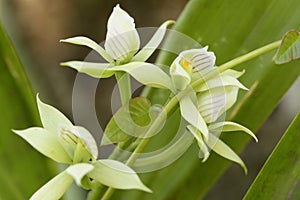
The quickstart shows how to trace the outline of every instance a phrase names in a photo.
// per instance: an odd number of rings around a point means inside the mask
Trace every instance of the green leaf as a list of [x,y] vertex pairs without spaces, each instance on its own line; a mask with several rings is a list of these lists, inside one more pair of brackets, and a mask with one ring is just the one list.
[[34,193],[30,200],[42,200],[40,199],[47,200],[55,200],[60,199],[71,185],[73,181],[73,179],[71,175],[70,175],[65,171],[56,176],[39,189],[38,191]]
[[93,165],[95,166],[94,170],[89,173],[89,176],[95,180],[107,186],[108,186],[119,189],[136,189],[141,190],[146,192],[150,192],[152,191],[143,184],[134,170],[122,163],[118,161],[112,160],[107,160],[109,159],[105,160],[99,160]]
[[282,64],[287,63],[294,60],[298,59],[300,56],[300,34],[299,32],[295,30],[291,30],[285,34],[283,38],[280,46],[277,51],[275,57],[274,55],[274,60],[276,64]]
[[252,185],[245,196],[243,200],[258,199],[276,199],[280,200],[291,199],[300,199],[300,187],[299,183],[300,179],[299,175],[300,173],[300,148],[299,144],[300,132],[300,113],[299,113],[287,130],[279,142],[259,173]]
[[[175,30],[185,34],[203,45],[209,44],[211,51],[215,52],[217,59],[217,65],[244,54],[259,47],[277,40],[288,30],[300,27],[300,17],[298,0],[291,0],[288,5],[285,0],[267,0],[263,1],[257,0],[231,1],[231,2],[219,0],[212,1],[208,0],[190,0],[175,25]],[[241,93],[239,100],[231,112],[227,114],[227,119],[240,123],[255,132],[259,129],[278,104],[282,97],[300,74],[299,61],[292,62],[283,67],[278,67],[272,63],[272,52],[243,64],[236,69],[240,71],[246,68],[246,73],[239,80],[250,89],[248,93]],[[213,153],[204,164],[199,163],[198,153],[199,149],[197,145],[193,145],[181,158],[171,165],[159,171],[146,174],[142,176],[146,183],[152,188],[154,194],[148,195],[137,192],[118,193],[114,196],[126,199],[203,199],[207,193],[231,164],[226,159],[221,159]],[[223,134],[221,138],[237,152],[241,152],[250,140],[249,136],[242,134],[236,134],[234,140],[231,134]],[[163,49],[171,49],[175,52],[193,47],[184,40],[178,40],[175,36],[166,41],[168,45]],[[167,53],[161,53],[158,62],[169,66],[177,55]],[[161,145],[164,141],[165,133],[176,134],[177,129],[170,129],[162,134],[162,137],[156,139],[149,148]],[[157,100],[162,91],[150,90],[148,98]]]
[[133,137],[142,137],[146,132],[155,116],[157,116],[158,112],[151,108],[151,104],[149,100],[145,98],[141,97],[136,97],[138,98],[130,99],[128,103],[120,108],[111,119],[106,128],[104,132],[104,136],[101,143],[103,145],[105,145],[117,142],[123,142],[128,140]]
[[37,127],[32,127],[34,128],[30,128],[23,130],[13,130],[16,134],[20,136],[36,149],[38,151],[41,153],[57,162],[66,163],[72,163],[72,160],[61,144],[58,140],[58,137],[54,134],[45,129]]
[[1,112],[0,121],[0,160],[0,175],[1,179],[0,184],[0,199],[12,199],[19,200],[28,199],[30,195],[51,177],[52,173],[48,164],[49,160],[34,149],[21,138],[12,132],[11,129],[23,129],[33,125],[39,125],[39,118],[35,100],[28,80],[21,63],[14,49],[14,48],[1,24],[0,25],[0,96],[0,108]]

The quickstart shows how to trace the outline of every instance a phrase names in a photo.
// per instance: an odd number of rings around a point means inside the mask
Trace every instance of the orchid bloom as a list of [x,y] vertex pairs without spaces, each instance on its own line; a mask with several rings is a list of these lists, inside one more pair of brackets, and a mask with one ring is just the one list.
[[106,78],[112,76],[115,72],[120,71],[128,73],[138,81],[146,85],[161,88],[171,89],[171,81],[169,76],[157,66],[153,64],[144,62],[150,57],[161,42],[166,32],[167,27],[175,22],[170,20],[161,25],[148,43],[139,51],[140,45],[140,39],[137,30],[136,31],[134,20],[128,13],[121,9],[119,5],[115,5],[113,11],[108,20],[107,27],[107,31],[105,43],[104,45],[105,49],[92,40],[82,36],[65,39],[60,41],[63,42],[86,46],[91,48],[103,57],[108,63],[99,63],[76,61],[72,61],[61,63],[62,66],[68,66],[75,69],[79,72],[84,73],[96,78]]
[[70,166],[52,179],[32,195],[31,199],[36,200],[42,199],[53,200],[60,199],[75,179],[76,184],[86,189],[91,189],[96,182],[112,187],[120,189],[138,189],[148,192],[152,191],[144,185],[133,170],[121,162],[107,159],[97,160],[98,154],[98,149],[95,141],[92,135],[84,128],[79,126],[75,126],[59,111],[55,108],[40,101],[37,95],[37,102],[40,116],[44,128],[38,127],[34,127],[23,130],[13,130],[16,134],[20,136],[41,153],[55,161],[61,163],[69,164]]
[[241,89],[247,90],[248,89],[237,80],[244,72],[239,72],[231,69],[221,73],[211,78],[205,76],[210,72],[217,69],[215,62],[216,58],[213,52],[208,52],[208,46],[200,49],[193,49],[184,51],[175,59],[170,68],[170,74],[175,88],[180,91],[185,89],[196,80],[201,79],[205,80],[203,84],[195,88],[185,96],[179,99],[180,108],[182,117],[190,124],[186,128],[191,132],[198,142],[200,149],[200,154],[204,161],[209,157],[209,149],[211,149],[222,156],[228,159],[238,163],[246,170],[246,168],[242,160],[224,143],[217,138],[217,133],[229,131],[243,131],[249,134],[257,141],[257,139],[253,133],[248,129],[239,124],[232,122],[216,122],[218,118],[234,105],[237,99],[238,90]]

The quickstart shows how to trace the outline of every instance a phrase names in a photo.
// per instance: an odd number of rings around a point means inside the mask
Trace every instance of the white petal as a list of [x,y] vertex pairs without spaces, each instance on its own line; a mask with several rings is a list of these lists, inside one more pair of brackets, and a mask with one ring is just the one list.
[[33,195],[30,199],[31,200],[56,200],[60,199],[73,182],[73,178],[69,174],[64,171],[56,176],[47,183],[36,192]]
[[138,81],[143,84],[146,85],[153,87],[168,89],[172,90],[172,85],[170,77],[161,69],[157,66],[153,64],[149,63],[141,62],[130,62],[130,63],[123,65],[113,67],[114,70],[123,71],[128,73],[132,76]]
[[201,134],[198,129],[197,130],[194,126],[188,125],[187,128],[193,135],[196,139],[199,147],[200,149],[199,157],[204,159],[201,161],[204,162],[208,159],[208,158],[210,154],[208,149],[203,140],[203,138]]
[[114,188],[121,189],[137,189],[142,190],[147,192],[151,192],[151,190],[143,184],[134,170],[122,163],[118,161],[105,159],[106,160],[99,160],[93,165],[95,166],[94,170],[89,173],[89,176],[95,180],[103,184]]
[[81,181],[84,176],[95,168],[94,167],[92,164],[84,163],[80,163],[78,164],[72,165],[68,167],[65,171],[74,178],[75,181],[78,186],[81,186]]
[[167,27],[170,25],[175,23],[175,21],[169,20],[165,22],[158,28],[158,29],[148,43],[134,56],[133,61],[146,61],[153,53],[156,50],[163,39],[166,32]]
[[44,128],[54,134],[56,134],[57,133],[59,124],[61,124],[72,125],[72,124],[68,118],[65,115],[55,108],[54,107],[44,103],[40,100],[38,95],[38,93],[36,98],[37,100],[38,108],[41,120]]
[[133,56],[138,50],[140,45],[140,40],[137,31],[135,27],[134,19],[128,15],[128,13],[121,9],[118,4],[114,9],[108,20],[107,28],[107,32],[105,44],[105,49],[115,60],[120,61],[125,61],[130,60]]
[[245,72],[245,70],[244,70],[240,72],[232,69],[229,69],[221,73],[221,75],[232,76],[230,77],[238,78],[242,76]]
[[93,137],[89,132],[89,131],[82,127],[78,126],[73,126],[61,125],[59,130],[60,134],[61,141],[68,152],[69,154],[74,156],[75,150],[77,147],[78,143],[82,143],[84,147],[91,155],[95,160],[98,156],[98,152],[97,145]]
[[257,143],[258,141],[258,140],[254,133],[249,129],[239,124],[233,122],[225,121],[224,122],[220,122],[218,123],[212,124],[209,126],[209,130],[216,131],[226,132],[237,131],[243,131],[247,133],[252,137],[254,138]]
[[217,137],[212,134],[209,134],[208,140],[207,140],[206,144],[214,151],[218,154],[225,158],[226,158],[239,164],[240,164],[243,169],[244,169],[245,173],[247,173],[247,169],[244,163],[238,155],[228,146],[223,142],[217,138]]
[[170,69],[170,73],[172,80],[173,83],[176,88],[176,89],[180,90],[184,90],[188,85],[191,81],[191,74],[187,71],[189,71],[189,69],[185,69],[180,63],[180,62],[182,58],[179,55],[173,62],[171,65]]
[[113,59],[102,47],[92,40],[86,37],[80,36],[76,36],[78,37],[67,38],[69,39],[63,39],[59,41],[61,42],[70,43],[72,44],[81,45],[89,47],[94,50],[98,53],[106,60],[111,63],[112,61],[113,63]]
[[244,90],[248,90],[247,88],[234,77],[226,75],[221,75],[208,80],[203,84],[195,89],[197,92],[201,92],[218,87],[233,86],[235,86]]
[[204,120],[200,114],[195,104],[194,104],[189,96],[185,96],[179,101],[180,105],[180,109],[182,117],[188,122],[195,127],[203,134],[205,139],[207,138],[208,134],[208,129],[206,124]]
[[237,99],[238,91],[238,87],[231,86],[227,86],[225,87],[220,87],[214,88],[203,93],[198,94],[198,107],[199,111],[207,123],[209,123],[213,122],[220,116],[230,108],[233,106]]
[[58,140],[56,135],[42,128],[34,127],[35,128],[31,128],[23,130],[13,130],[14,132],[20,136],[25,140],[32,146],[41,153],[57,162],[66,163],[72,163],[72,160]]
[[79,72],[84,73],[95,78],[106,78],[111,76],[114,75],[114,70],[111,68],[109,63],[94,63],[90,62],[74,61],[68,61],[70,62],[66,62],[59,64],[62,66],[67,66],[72,68],[78,71]]

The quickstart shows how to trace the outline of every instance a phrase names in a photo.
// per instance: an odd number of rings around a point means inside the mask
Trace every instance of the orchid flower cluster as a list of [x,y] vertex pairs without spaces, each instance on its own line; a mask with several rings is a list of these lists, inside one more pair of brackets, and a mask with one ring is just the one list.
[[[107,33],[104,48],[88,38],[82,36],[61,40],[62,42],[86,46],[91,48],[105,59],[108,63],[97,63],[81,61],[71,61],[62,63],[62,65],[70,67],[95,78],[107,78],[120,73],[129,75],[144,85],[152,87],[170,90],[174,100],[179,103],[181,116],[188,124],[186,128],[195,138],[199,146],[200,151],[199,155],[205,162],[208,158],[211,150],[228,159],[238,163],[246,170],[244,163],[234,151],[218,138],[220,132],[237,131],[244,131],[257,140],[254,134],[248,129],[237,123],[220,120],[221,116],[236,102],[239,89],[248,90],[238,79],[244,72],[239,72],[231,69],[219,71],[215,63],[216,58],[213,52],[209,52],[207,47],[182,51],[171,65],[168,74],[158,66],[154,64],[146,62],[157,48],[163,39],[167,29],[175,21],[167,21],[161,25],[151,39],[140,51],[140,38],[135,26],[134,19],[117,4],[108,20],[107,27]],[[108,159],[98,159],[98,148],[92,135],[83,127],[75,126],[59,111],[55,108],[42,102],[37,95],[37,104],[43,128],[36,127],[13,131],[24,139],[37,150],[46,156],[57,162],[69,165],[66,169],[51,180],[36,192],[30,199],[60,199],[74,180],[77,185],[91,191],[101,184],[118,189],[136,189],[151,192],[141,181],[133,169],[120,161]]]

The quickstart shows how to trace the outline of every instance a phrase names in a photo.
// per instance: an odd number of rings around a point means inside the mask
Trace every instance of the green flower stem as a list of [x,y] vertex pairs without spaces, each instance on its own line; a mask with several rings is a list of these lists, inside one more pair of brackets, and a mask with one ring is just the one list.
[[[199,80],[192,83],[191,87],[188,88],[180,92],[175,96],[166,104],[164,113],[162,112],[156,119],[145,135],[145,139],[141,140],[141,141],[129,158],[126,163],[126,165],[130,166],[131,165],[136,161],[139,155],[144,149],[150,140],[151,139],[146,137],[151,135],[156,131],[160,124],[163,119],[164,115],[169,113],[177,104],[179,100],[190,92],[195,88],[199,86],[204,83],[204,81],[209,79],[219,74],[220,73],[232,68],[242,63],[264,54],[277,48],[280,46],[281,41],[277,41],[272,43],[250,52],[242,56],[236,58],[218,67],[217,70],[212,71],[204,78],[206,79],[199,79]],[[103,194],[102,200],[108,200],[114,192],[114,188],[109,187],[111,188],[108,188],[104,195]]]
[[116,77],[119,90],[120,94],[121,100],[122,105],[124,105],[130,100],[131,96],[131,89],[130,78],[129,74],[128,74],[124,72],[115,72],[115,77]]

